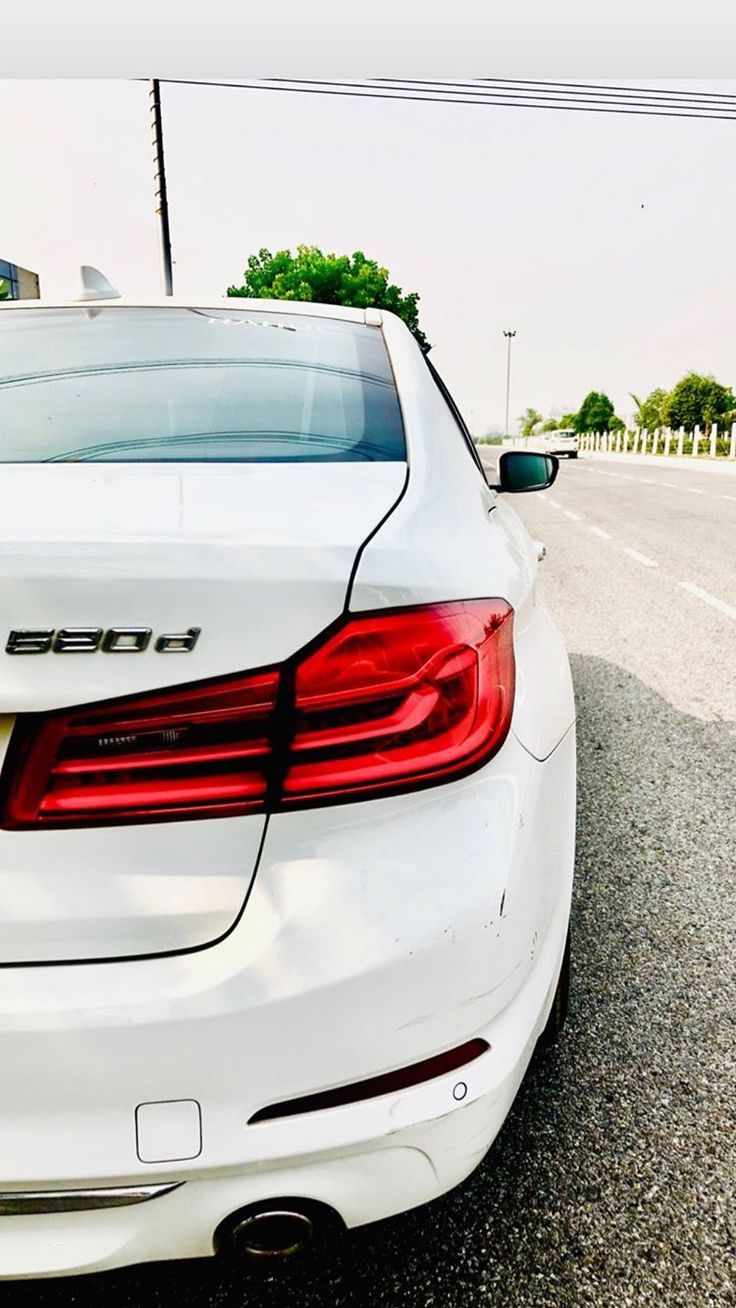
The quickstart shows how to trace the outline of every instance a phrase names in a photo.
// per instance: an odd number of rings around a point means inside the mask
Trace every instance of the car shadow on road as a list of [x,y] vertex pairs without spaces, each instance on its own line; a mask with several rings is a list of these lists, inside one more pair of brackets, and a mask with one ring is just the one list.
[[730,724],[708,724],[680,713],[623,669],[597,658],[572,658],[578,708],[579,791],[578,842],[573,910],[573,989],[569,1022],[557,1048],[536,1055],[505,1127],[480,1168],[460,1187],[430,1205],[338,1238],[306,1260],[257,1273],[205,1260],[145,1267],[86,1278],[7,1285],[2,1292],[6,1306],[137,1305],[273,1308],[338,1306],[553,1305],[731,1305],[736,1274],[733,1221],[735,1102],[734,1096],[736,909],[733,815],[736,732]]

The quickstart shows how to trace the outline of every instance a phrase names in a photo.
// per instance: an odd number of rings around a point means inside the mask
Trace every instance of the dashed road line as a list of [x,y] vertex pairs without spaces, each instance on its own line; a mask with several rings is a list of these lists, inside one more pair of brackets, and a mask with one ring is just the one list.
[[736,608],[712,595],[694,583],[686,581],[682,581],[678,585],[690,594],[708,604],[712,607],[734,620],[736,620]]
[[563,508],[563,513],[570,519],[574,521],[581,521],[582,519],[581,515],[576,513],[569,509]]
[[736,502],[736,496],[724,495],[722,495],[721,498],[732,502]]
[[608,540],[612,539],[611,534],[606,531],[602,528],[596,525],[590,525],[589,530],[594,534],[602,539],[606,539]]
[[643,565],[654,569],[660,565],[654,560],[632,548],[624,546],[622,548],[625,553]]
[[701,489],[691,487],[687,487],[686,490],[690,493],[701,495],[706,495],[709,493]]

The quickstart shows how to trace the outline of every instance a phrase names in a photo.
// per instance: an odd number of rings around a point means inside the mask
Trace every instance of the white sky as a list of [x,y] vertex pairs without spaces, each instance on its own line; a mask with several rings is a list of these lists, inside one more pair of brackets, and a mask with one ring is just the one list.
[[[511,404],[512,418],[530,404],[545,414],[577,407],[588,389],[605,389],[623,417],[633,408],[628,394],[669,386],[690,367],[736,385],[734,274],[736,238],[736,123],[377,101],[164,85],[164,126],[177,294],[215,298],[241,279],[247,255],[264,246],[273,251],[305,241],[342,254],[360,249],[385,266],[404,290],[419,290],[422,326],[435,347],[432,355],[475,430],[503,424],[505,396],[505,327],[515,328]],[[66,296],[75,285],[80,262],[96,263],[124,293],[160,293],[147,85],[141,81],[0,81],[3,163],[0,185],[0,256],[39,271],[46,296]],[[665,84],[736,94],[736,79]]]

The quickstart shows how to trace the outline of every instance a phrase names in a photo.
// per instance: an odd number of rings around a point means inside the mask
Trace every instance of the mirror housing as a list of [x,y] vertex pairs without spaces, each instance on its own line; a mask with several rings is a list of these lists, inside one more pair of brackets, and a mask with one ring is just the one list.
[[499,483],[492,488],[499,492],[519,493],[546,489],[554,483],[559,469],[559,460],[556,456],[528,450],[506,450],[499,456],[498,467]]

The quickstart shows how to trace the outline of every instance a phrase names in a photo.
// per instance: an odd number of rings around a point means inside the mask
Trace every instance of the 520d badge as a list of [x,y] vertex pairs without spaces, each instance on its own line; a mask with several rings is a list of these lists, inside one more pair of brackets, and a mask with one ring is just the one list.
[[[146,627],[122,626],[105,629],[97,627],[67,627],[59,629],[15,629],[10,632],[5,648],[7,653],[13,655],[26,655],[43,654],[50,651],[57,653],[93,653],[99,650],[105,653],[141,653],[149,647],[153,635],[152,628]],[[192,626],[186,632],[161,634],[155,640],[153,648],[160,653],[192,652],[202,629]]]

